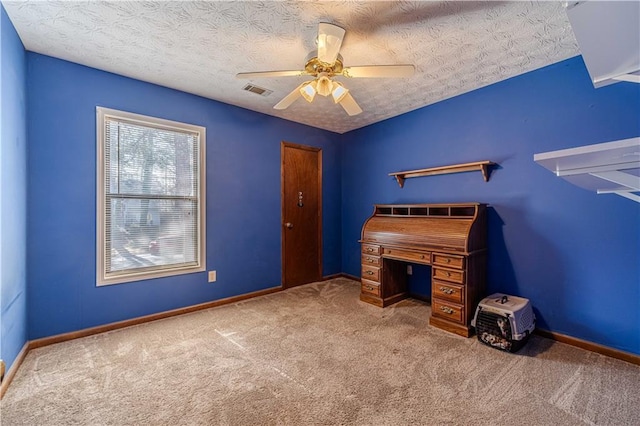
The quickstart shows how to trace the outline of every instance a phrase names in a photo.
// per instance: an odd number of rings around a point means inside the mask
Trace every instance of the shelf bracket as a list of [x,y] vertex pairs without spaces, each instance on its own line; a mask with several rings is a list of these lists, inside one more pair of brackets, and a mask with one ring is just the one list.
[[636,194],[630,193],[632,192],[622,191],[618,191],[613,193],[615,193],[615,194],[626,198],[636,202],[640,203],[640,196]]
[[480,165],[482,174],[485,182],[488,182],[490,173],[489,166],[489,164],[482,164]]
[[627,188],[632,191],[640,191],[640,177],[627,173],[620,171],[607,171],[609,172],[589,173],[589,174],[595,177],[609,181],[617,184]]
[[629,82],[636,83],[640,83],[640,75],[632,74],[623,74],[612,78],[613,80]]

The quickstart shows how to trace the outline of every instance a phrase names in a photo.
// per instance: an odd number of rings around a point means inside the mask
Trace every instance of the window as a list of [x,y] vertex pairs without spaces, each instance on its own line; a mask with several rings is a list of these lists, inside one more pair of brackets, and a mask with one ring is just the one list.
[[201,127],[98,107],[97,112],[98,169],[97,184],[97,286],[201,271],[205,271],[205,128]]

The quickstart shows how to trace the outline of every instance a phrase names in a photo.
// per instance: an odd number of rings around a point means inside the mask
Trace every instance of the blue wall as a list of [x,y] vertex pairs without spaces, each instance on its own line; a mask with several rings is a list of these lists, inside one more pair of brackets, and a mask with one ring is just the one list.
[[[2,331],[0,353],[10,366],[25,341],[254,291],[280,285],[281,274],[280,217],[280,141],[323,147],[324,273],[359,273],[359,233],[374,203],[479,201],[490,203],[488,291],[501,291],[531,298],[542,328],[640,354],[640,204],[612,195],[597,195],[569,184],[532,161],[534,153],[640,136],[640,87],[626,82],[594,90],[580,57],[577,57],[341,136],[165,88],[25,51],[2,9],[1,102],[2,147],[0,154],[2,189],[0,209]],[[218,283],[208,284],[205,273],[96,288],[95,283],[95,133],[95,106],[101,106],[206,126],[207,134],[207,267],[218,271]],[[387,172],[486,159],[500,164],[486,184],[478,172],[410,179],[401,190]],[[428,268],[415,268],[411,285],[417,291],[428,295]]]
[[21,42],[2,5],[0,5],[0,203],[0,356],[10,367],[27,340],[27,289],[26,266],[26,200],[27,194],[26,149],[26,109],[25,52]]
[[[28,194],[29,338],[34,339],[278,286],[281,282],[280,142],[286,141],[323,148],[323,205],[324,275],[341,272],[340,169],[338,135],[199,97],[29,52],[27,56],[28,73],[29,190]],[[207,130],[207,269],[217,271],[217,283],[208,283],[205,273],[102,287],[95,286],[96,204],[96,105],[204,126]]]
[[[362,224],[371,213],[375,203],[454,202],[478,201],[490,204],[489,239],[488,292],[500,291],[530,298],[536,310],[539,327],[634,353],[640,355],[640,204],[614,195],[597,195],[568,183],[534,162],[533,154],[543,152],[640,136],[640,84],[620,83],[596,90],[592,86],[581,57],[576,57],[344,135],[342,151],[343,271],[358,276],[360,260],[358,241]],[[490,159],[500,164],[486,184],[478,172],[408,179],[403,190],[387,174],[391,172]],[[412,284],[424,290],[424,283],[417,283],[415,277]],[[429,279],[420,269],[419,278]]]

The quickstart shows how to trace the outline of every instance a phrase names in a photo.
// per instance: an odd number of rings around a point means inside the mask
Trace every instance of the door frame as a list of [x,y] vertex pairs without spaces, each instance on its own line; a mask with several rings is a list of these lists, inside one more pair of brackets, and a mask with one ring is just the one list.
[[318,198],[318,227],[317,231],[318,251],[318,276],[320,280],[323,276],[322,229],[322,222],[323,218],[322,209],[322,148],[297,144],[285,141],[281,141],[281,266],[282,272],[281,285],[282,289],[291,288],[286,286],[285,255],[285,235],[286,229],[284,225],[285,221],[285,192],[284,188],[285,178],[285,167],[284,156],[285,148],[290,148],[318,152],[318,186],[317,190]]

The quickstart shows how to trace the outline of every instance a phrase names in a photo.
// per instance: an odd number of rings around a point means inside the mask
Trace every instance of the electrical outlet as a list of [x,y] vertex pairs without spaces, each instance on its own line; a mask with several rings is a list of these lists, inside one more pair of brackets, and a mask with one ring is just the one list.
[[217,275],[215,270],[208,272],[208,282],[215,282],[217,278]]
[[412,265],[407,265],[407,273],[408,275],[412,275]]

